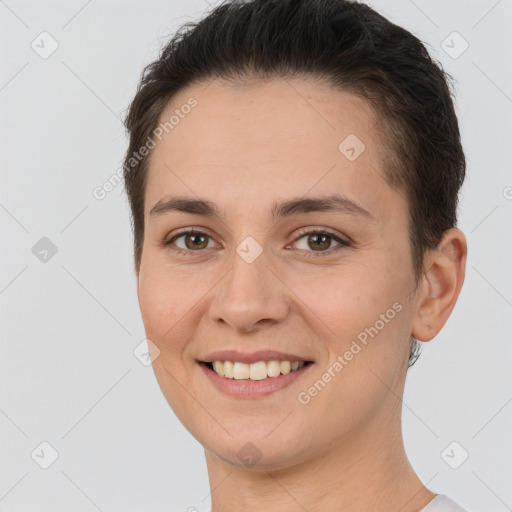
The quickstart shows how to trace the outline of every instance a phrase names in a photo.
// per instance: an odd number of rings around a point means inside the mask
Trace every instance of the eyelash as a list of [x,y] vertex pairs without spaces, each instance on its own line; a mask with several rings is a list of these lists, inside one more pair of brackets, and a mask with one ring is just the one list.
[[[313,235],[315,234],[326,235],[335,241],[339,243],[339,245],[326,251],[303,251],[309,253],[308,257],[320,257],[325,254],[329,255],[345,247],[350,247],[351,243],[341,238],[334,233],[324,228],[313,228],[309,230],[301,232],[294,241],[295,242],[307,235]],[[186,235],[204,235],[213,241],[213,238],[206,233],[192,229],[188,229],[178,233],[168,240],[164,240],[160,245],[165,248],[170,248],[170,245],[178,239]],[[176,253],[188,256],[192,256],[196,253],[202,252],[206,249],[196,251],[183,249],[176,249],[172,248],[171,250]]]

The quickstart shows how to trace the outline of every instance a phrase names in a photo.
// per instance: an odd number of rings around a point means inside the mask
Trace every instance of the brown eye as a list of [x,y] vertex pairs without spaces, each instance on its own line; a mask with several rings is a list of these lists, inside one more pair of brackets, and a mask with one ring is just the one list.
[[206,248],[208,244],[208,236],[200,233],[189,233],[184,235],[185,245],[187,249],[194,250]]
[[205,233],[202,232],[189,230],[181,233],[164,242],[163,241],[163,246],[168,247],[176,252],[184,254],[189,254],[193,252],[199,252],[204,249],[209,248],[209,242],[213,243],[213,239]]
[[310,247],[315,251],[320,250],[329,249],[332,241],[332,237],[326,234],[319,234],[315,233],[309,235],[307,241]]
[[[338,236],[323,229],[319,229],[315,230],[311,230],[304,233],[296,239],[295,245],[299,249],[305,252],[314,253],[333,252],[336,250],[350,245],[350,244]],[[332,247],[333,242],[337,245]],[[332,248],[332,251],[328,250]]]

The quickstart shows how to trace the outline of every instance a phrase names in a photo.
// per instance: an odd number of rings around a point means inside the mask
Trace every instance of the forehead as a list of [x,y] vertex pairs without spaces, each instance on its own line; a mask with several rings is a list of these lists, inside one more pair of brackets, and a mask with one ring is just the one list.
[[[186,88],[175,95],[160,117],[161,125],[193,98],[198,103],[171,131],[175,139],[189,155],[194,154],[200,156],[199,149],[209,153],[228,149],[233,160],[238,156],[257,154],[260,158],[262,147],[269,158],[284,153],[276,148],[283,143],[296,154],[311,154],[312,150],[321,151],[328,149],[338,151],[338,145],[344,137],[350,134],[358,134],[370,149],[375,147],[377,133],[373,131],[376,119],[367,101],[359,96],[341,91],[320,82],[304,79],[274,79],[244,84],[238,84],[217,80]],[[320,138],[324,143],[319,146]]]
[[[381,206],[389,199],[383,191],[386,186],[388,194],[394,193],[386,183],[382,166],[383,148],[376,126],[376,118],[367,101],[360,97],[311,80],[301,79],[275,79],[240,85],[218,80],[195,85],[182,90],[174,97],[160,117],[161,126],[174,116],[174,121],[151,152],[146,192],[146,211],[165,194],[186,194],[207,197],[215,193],[215,198],[227,205],[236,199],[240,201],[255,196],[272,199],[305,196],[313,187],[318,194],[336,191],[359,198],[371,208]],[[194,108],[183,108],[193,101]]]

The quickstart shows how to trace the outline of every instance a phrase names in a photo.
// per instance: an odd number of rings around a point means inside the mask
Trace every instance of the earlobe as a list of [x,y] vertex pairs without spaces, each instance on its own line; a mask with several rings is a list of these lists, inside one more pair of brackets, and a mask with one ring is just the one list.
[[416,314],[413,321],[411,334],[420,341],[430,341],[443,327],[450,315],[455,305],[464,281],[467,253],[467,244],[465,236],[458,228],[452,228],[445,232],[437,248],[428,252],[425,256],[425,273],[422,284],[418,289]]

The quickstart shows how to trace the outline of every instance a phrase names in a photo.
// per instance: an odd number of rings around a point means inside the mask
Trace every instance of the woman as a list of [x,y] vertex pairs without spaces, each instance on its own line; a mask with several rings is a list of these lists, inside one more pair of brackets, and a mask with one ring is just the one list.
[[464,234],[456,228],[457,196],[465,175],[465,159],[446,75],[429,56],[421,41],[365,5],[343,0],[254,0],[224,3],[198,23],[185,25],[144,72],[125,121],[131,139],[124,164],[125,184],[132,211],[138,298],[157,380],[170,406],[193,436],[204,446],[212,495],[212,511],[357,511],[444,512],[464,510],[446,496],[437,495],[423,485],[406,458],[401,431],[401,401],[408,367],[417,359],[419,341],[428,342],[441,330],[455,306],[464,279],[467,249]]

